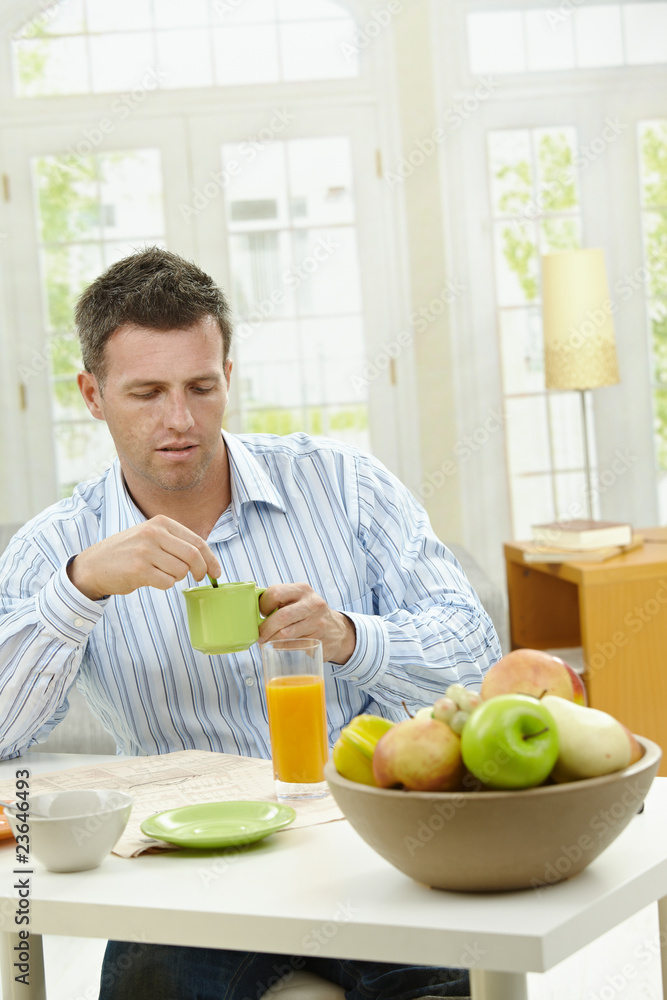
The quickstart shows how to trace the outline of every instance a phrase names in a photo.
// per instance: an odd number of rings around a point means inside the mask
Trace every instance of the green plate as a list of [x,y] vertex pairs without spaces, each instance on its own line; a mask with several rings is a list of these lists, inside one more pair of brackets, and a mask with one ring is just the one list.
[[168,810],[151,816],[142,822],[141,829],[146,836],[185,847],[202,848],[222,847],[248,844],[259,840],[291,824],[296,816],[294,809],[282,804],[258,801],[230,801],[205,803]]

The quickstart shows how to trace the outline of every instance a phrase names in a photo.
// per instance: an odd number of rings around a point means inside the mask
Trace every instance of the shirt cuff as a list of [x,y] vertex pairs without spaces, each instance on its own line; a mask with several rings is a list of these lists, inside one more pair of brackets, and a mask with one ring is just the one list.
[[95,625],[102,618],[106,604],[105,599],[95,602],[88,598],[74,586],[67,573],[67,567],[63,566],[59,571],[54,574],[37,596],[37,612],[46,630],[57,639],[74,647],[78,647],[84,643]]
[[389,660],[390,642],[386,622],[380,617],[345,611],[342,613],[353,622],[356,632],[356,644],[353,654],[344,665],[334,665],[334,675],[348,681],[354,681],[359,687],[368,688],[380,682],[388,666]]

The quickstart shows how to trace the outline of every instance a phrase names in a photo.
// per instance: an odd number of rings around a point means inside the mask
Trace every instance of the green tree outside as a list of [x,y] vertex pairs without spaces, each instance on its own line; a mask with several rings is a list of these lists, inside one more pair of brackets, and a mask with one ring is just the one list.
[[561,131],[548,131],[539,135],[535,144],[536,169],[528,159],[521,158],[496,168],[495,177],[504,189],[498,200],[498,209],[501,214],[516,217],[501,229],[502,252],[510,270],[515,274],[527,302],[535,302],[539,296],[539,253],[577,248],[580,244],[578,222],[572,215],[578,208],[578,204],[573,165],[574,152],[567,134]]
[[652,348],[654,389],[654,417],[656,441],[656,454],[659,469],[667,471],[667,376],[667,121],[658,121],[644,126],[640,133],[640,140],[645,231],[645,255],[650,274],[649,285],[650,304],[649,308]]
[[[79,346],[74,330],[74,309],[77,298],[96,270],[95,264],[99,259],[92,242],[97,233],[96,221],[99,213],[97,190],[97,157],[40,157],[34,163],[34,176],[37,196],[48,323],[51,370],[54,381],[54,393],[59,404],[67,409],[79,406],[80,397],[74,377],[81,366]],[[93,251],[90,270],[85,267],[86,241],[91,244],[89,250]]]

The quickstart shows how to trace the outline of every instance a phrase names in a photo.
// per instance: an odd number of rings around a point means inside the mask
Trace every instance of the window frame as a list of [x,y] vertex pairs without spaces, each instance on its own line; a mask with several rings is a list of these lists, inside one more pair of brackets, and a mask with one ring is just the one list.
[[[503,407],[490,221],[492,217],[485,140],[487,131],[506,128],[532,128],[575,125],[580,149],[594,140],[607,116],[614,115],[628,124],[623,139],[597,171],[589,169],[579,173],[583,227],[582,246],[601,246],[605,249],[610,287],[643,263],[636,121],[667,116],[667,66],[625,67],[494,76],[497,92],[447,140],[442,157],[443,181],[448,195],[446,224],[451,234],[452,260],[465,260],[470,280],[468,293],[457,300],[452,311],[456,342],[462,345],[457,358],[462,384],[459,410],[462,432],[470,434],[483,425],[488,411]],[[600,517],[632,520],[637,527],[658,522],[657,485],[650,386],[650,348],[644,296],[636,294],[615,316],[621,385],[594,391],[593,400],[599,469],[609,469],[620,454],[628,456],[628,471],[600,496]],[[480,559],[497,579],[503,578],[502,544],[513,537],[504,434],[495,436],[460,467],[466,539],[473,544]],[[434,0],[441,16],[436,21],[437,44],[453,47],[457,58],[439,65],[438,92],[442,111],[462,100],[479,82],[467,69],[466,13],[471,10],[498,8],[491,0]],[[511,7],[537,7],[528,0]],[[627,192],[621,205],[614,192]]]
[[[279,108],[284,102],[314,121],[364,114],[372,126],[372,137],[386,163],[390,160],[397,139],[389,125],[394,97],[388,82],[392,67],[389,33],[384,32],[370,58],[362,58],[360,76],[352,80],[314,81],[306,87],[291,83],[154,91],[128,122],[119,123],[99,151],[116,149],[133,130],[141,133],[141,146],[151,145],[145,140],[152,128],[169,127],[172,122],[186,122],[179,140],[187,151],[190,135],[189,118],[229,114],[246,123],[241,139],[252,133],[252,120],[262,126],[268,104]],[[82,128],[105,117],[117,93],[25,99],[12,96],[9,60],[0,60],[0,172],[9,175],[13,190],[9,203],[0,203],[0,232],[7,231],[25,247],[23,251],[0,246],[3,273],[0,277],[0,300],[4,300],[7,319],[0,332],[0,347],[6,357],[5,340],[12,341],[12,332],[20,329],[14,269],[34,267],[36,256],[34,227],[28,234],[19,207],[29,204],[25,178],[14,183],[22,171],[12,150],[12,138],[36,155],[61,152],[81,135]],[[22,483],[4,495],[0,509],[0,521],[21,521],[55,500],[53,451],[42,432],[49,414],[44,372],[32,379],[27,409],[21,409],[20,401],[0,411],[2,435],[16,443],[14,462]],[[378,234],[360,236],[360,258],[369,242],[381,247],[382,259],[371,280],[376,329],[367,346],[372,355],[382,343],[407,326],[410,310],[404,261],[399,253],[401,226],[400,208],[376,170],[377,151],[367,142],[355,157],[362,157],[368,185],[374,177],[373,212]],[[408,347],[393,372],[383,371],[376,387],[379,403],[374,407],[373,424],[391,437],[391,448],[380,448],[378,456],[412,487],[421,481],[412,347]],[[198,259],[206,269],[210,247],[193,231],[187,234],[177,218],[179,197],[166,206],[168,243],[173,249]],[[10,23],[13,31],[40,5],[32,0],[18,0],[2,20]],[[366,3],[344,0],[346,6],[363,18],[371,9]],[[32,336],[42,327],[32,302],[33,318],[27,325]],[[179,181],[185,201],[191,194],[194,184]],[[191,149],[186,155],[192,178],[195,174]],[[30,351],[29,339],[21,338],[20,352]],[[9,374],[8,400],[17,390]],[[8,30],[0,43],[8,45]],[[51,130],[51,138],[44,146],[44,137]]]

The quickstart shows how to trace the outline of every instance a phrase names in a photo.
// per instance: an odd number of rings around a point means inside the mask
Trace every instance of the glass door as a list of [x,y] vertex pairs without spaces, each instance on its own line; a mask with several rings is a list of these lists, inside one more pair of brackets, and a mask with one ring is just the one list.
[[12,281],[8,283],[11,327],[21,334],[14,339],[14,366],[22,409],[14,422],[21,453],[16,462],[22,471],[22,511],[17,521],[72,492],[75,484],[100,474],[116,456],[106,425],[90,417],[75,382],[81,363],[73,316],[76,300],[85,286],[114,261],[145,245],[166,245],[189,254],[188,233],[177,214],[167,211],[167,191],[173,200],[187,190],[181,123],[144,124],[118,129],[96,148],[66,126],[60,129],[13,130],[3,133],[7,153],[11,231],[21,235],[14,243]]
[[221,265],[220,281],[230,294],[236,321],[233,392],[228,418],[232,431],[284,433],[299,431],[336,438],[373,452],[398,473],[401,462],[395,377],[390,365],[370,367],[368,359],[380,354],[391,324],[386,293],[386,260],[382,238],[381,181],[376,175],[372,120],[365,110],[284,116],[277,109],[249,125],[247,116],[197,120],[193,125],[193,155],[195,182],[191,203],[182,209],[192,218],[202,261],[210,260],[212,270]]
[[23,408],[12,414],[12,462],[20,467],[16,520],[23,520],[107,468],[115,453],[106,426],[89,415],[75,384],[81,361],[72,316],[81,290],[112,262],[145,245],[164,245],[197,261],[231,296],[236,322],[235,369],[227,425],[231,431],[306,432],[340,439],[372,451],[400,476],[402,438],[411,420],[397,408],[396,373],[389,364],[369,365],[368,358],[388,358],[380,345],[390,339],[391,322],[381,204],[382,181],[377,177],[370,113],[361,109],[324,115],[299,114],[299,130],[293,127],[294,114],[278,109],[237,115],[120,123],[96,145],[80,134],[75,124],[4,131],[10,192],[10,232],[21,234],[13,250],[8,294],[15,355],[10,362]]
[[[610,520],[630,520],[637,525],[656,523],[649,384],[650,359],[646,331],[646,273],[642,268],[638,119],[642,107],[646,120],[661,97],[617,91],[581,101],[569,96],[547,98],[544,94],[490,102],[479,109],[447,152],[453,176],[459,178],[454,238],[471,274],[470,296],[456,304],[456,321],[481,360],[463,398],[463,416],[469,428],[484,427],[489,406],[498,414],[502,433],[489,434],[465,467],[464,486],[470,535],[479,539],[484,565],[492,566],[495,558],[500,578],[502,545],[509,537],[530,538],[532,523],[585,515],[586,497],[583,473],[583,441],[579,407],[573,393],[545,390],[543,365],[540,293],[540,254],[576,246],[604,248],[621,374],[621,384],[592,391],[591,411],[594,516]],[[483,489],[489,478],[496,484],[493,491]]]

